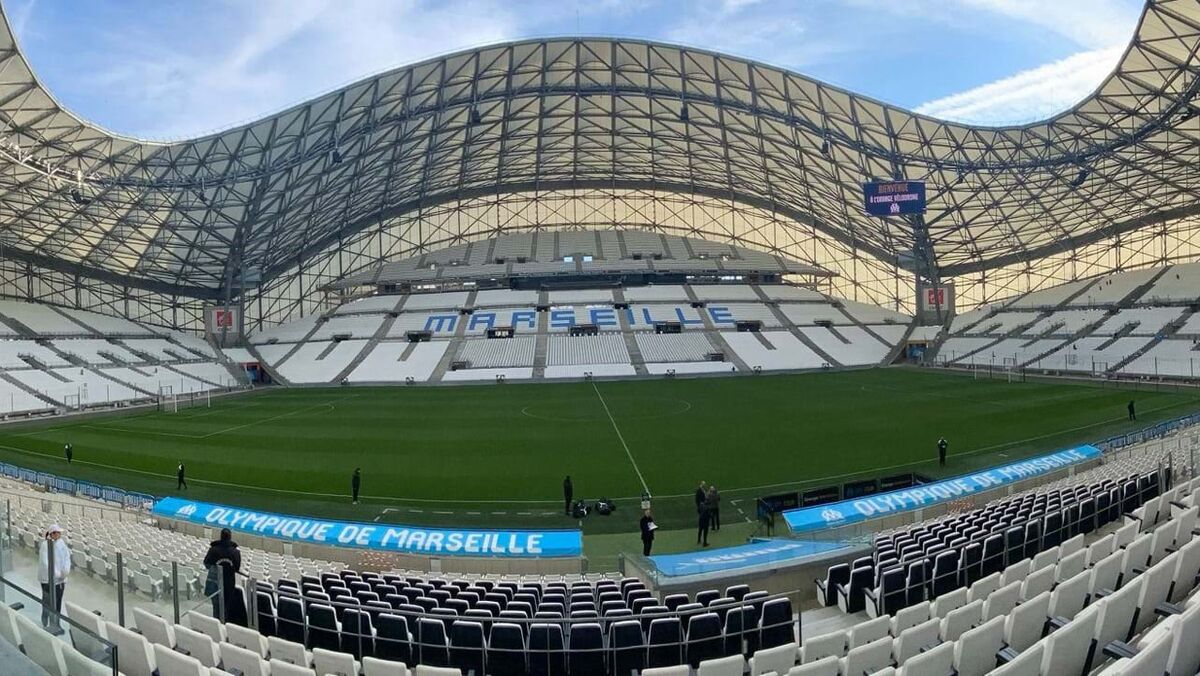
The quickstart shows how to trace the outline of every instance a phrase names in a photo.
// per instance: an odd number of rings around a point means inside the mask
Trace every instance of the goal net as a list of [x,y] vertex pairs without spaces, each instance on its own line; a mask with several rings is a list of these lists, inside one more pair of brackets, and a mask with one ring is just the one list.
[[158,398],[158,411],[163,412],[174,413],[178,412],[178,400],[171,386],[161,386]]
[[[1005,357],[1002,364],[1003,372],[1008,382],[1014,382],[1014,375],[1017,371],[1018,365],[1016,357]],[[1020,379],[1018,373],[1016,380]]]
[[64,408],[69,411],[74,410],[79,410],[82,408],[81,401],[81,394],[65,394],[63,398]]

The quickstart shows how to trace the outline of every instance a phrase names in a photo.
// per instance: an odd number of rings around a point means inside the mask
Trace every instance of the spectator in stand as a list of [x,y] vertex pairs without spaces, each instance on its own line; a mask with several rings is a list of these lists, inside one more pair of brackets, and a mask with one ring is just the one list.
[[[49,527],[45,533],[44,538],[39,544],[39,561],[38,576],[42,591],[42,603],[41,624],[48,629],[59,627],[57,616],[51,617],[51,607],[53,599],[53,611],[60,614],[67,579],[71,569],[71,553],[66,543],[62,538],[63,529],[55,523]],[[53,576],[50,572],[50,551],[53,547]],[[53,588],[50,580],[53,579]]]
[[219,540],[212,542],[203,562],[207,572],[205,594],[211,598],[213,606],[213,616],[241,626],[248,626],[244,599],[236,585],[236,575],[240,573],[241,557],[238,546],[232,539],[231,531],[227,528],[223,528],[220,533]]
[[361,468],[355,468],[352,478],[352,500],[353,504],[358,504],[361,485]]
[[644,509],[643,516],[640,520],[640,526],[641,538],[643,545],[643,556],[650,556],[654,538],[654,531],[658,528],[654,521],[650,509]]

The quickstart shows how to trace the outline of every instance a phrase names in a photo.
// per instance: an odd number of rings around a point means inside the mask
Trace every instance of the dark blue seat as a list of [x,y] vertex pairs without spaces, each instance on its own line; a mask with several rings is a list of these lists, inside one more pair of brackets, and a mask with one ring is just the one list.
[[292,597],[280,596],[277,601],[277,635],[282,639],[301,644],[305,644],[306,625],[304,608],[300,600]]
[[931,598],[935,599],[942,594],[952,591],[959,587],[960,576],[959,563],[960,554],[959,550],[952,549],[938,553],[934,560],[931,582]]
[[444,624],[441,619],[429,617],[421,617],[416,624],[416,631],[414,637],[416,652],[415,658],[419,663],[431,666],[446,667],[450,666],[449,648]]
[[775,598],[762,605],[762,620],[758,621],[758,650],[777,647],[789,644],[797,638],[792,629],[792,601],[785,598]]
[[874,568],[866,566],[852,569],[849,580],[845,585],[837,585],[838,605],[845,612],[850,613],[859,612],[865,608],[865,590],[872,585],[874,574]]
[[686,647],[687,661],[694,669],[699,667],[701,661],[717,658],[722,656],[724,644],[720,619],[716,613],[710,612],[691,616],[688,621],[687,628]]
[[[817,599],[820,605],[826,607],[837,604],[836,587],[840,584],[845,584],[849,582],[851,570],[849,563],[842,563],[828,567],[825,579],[816,579]],[[742,592],[741,596],[733,597],[739,600],[746,594]]]
[[604,676],[607,672],[607,662],[603,642],[603,636],[601,626],[597,623],[586,622],[575,623],[570,626],[568,637],[568,670],[571,676]]
[[610,657],[609,662],[613,675],[622,676],[642,671],[646,666],[646,654],[647,648],[641,625],[637,620],[623,620],[611,623],[608,630]]
[[450,665],[466,673],[484,674],[485,652],[486,642],[483,628],[480,623],[468,620],[455,620],[451,626],[450,641]]
[[527,673],[526,647],[524,631],[521,626],[511,623],[497,622],[492,625],[490,639],[487,646],[486,658],[488,673],[492,676],[522,676]]
[[393,614],[382,614],[375,619],[376,629],[375,656],[382,659],[408,663],[413,663],[408,623],[405,617]]
[[529,630],[528,647],[527,651],[529,672],[532,676],[566,676],[566,652],[562,626],[558,624],[544,623],[534,623]]
[[684,649],[683,635],[680,622],[677,617],[666,617],[652,620],[648,634],[647,668],[664,667],[678,665],[684,662]]
[[374,627],[370,614],[364,610],[350,609],[344,612],[342,624],[342,651],[353,654],[359,661],[365,656],[375,656],[374,633]]
[[309,606],[306,614],[308,623],[308,640],[306,644],[307,648],[320,648],[333,651],[342,651],[341,638],[335,611],[332,607],[321,604],[314,604]]

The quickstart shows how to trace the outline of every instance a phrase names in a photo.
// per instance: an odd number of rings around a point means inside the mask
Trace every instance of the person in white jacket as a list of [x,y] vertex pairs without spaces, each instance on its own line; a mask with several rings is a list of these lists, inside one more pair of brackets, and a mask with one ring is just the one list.
[[66,543],[62,538],[63,530],[57,523],[47,529],[44,539],[39,543],[39,566],[38,573],[43,595],[42,626],[49,628],[57,625],[57,616],[50,618],[51,598],[50,549],[53,546],[54,570],[53,576],[55,593],[54,598],[54,612],[61,612],[66,581],[71,569],[71,553]]

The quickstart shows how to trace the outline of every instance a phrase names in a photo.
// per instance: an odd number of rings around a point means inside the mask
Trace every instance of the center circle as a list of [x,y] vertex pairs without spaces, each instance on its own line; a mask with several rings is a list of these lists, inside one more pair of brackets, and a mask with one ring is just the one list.
[[[688,401],[680,399],[645,397],[629,397],[607,403],[615,421],[656,419],[685,414],[692,409],[692,404]],[[598,401],[585,407],[575,402],[564,401],[540,403],[521,408],[522,415],[536,419],[558,422],[591,422],[608,421],[609,415]]]

